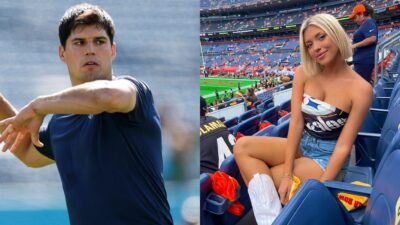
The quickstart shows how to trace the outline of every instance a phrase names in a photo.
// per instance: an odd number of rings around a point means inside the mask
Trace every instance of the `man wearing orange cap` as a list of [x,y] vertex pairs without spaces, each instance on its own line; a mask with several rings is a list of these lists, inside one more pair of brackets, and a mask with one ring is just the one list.
[[349,18],[358,24],[359,28],[354,32],[353,37],[353,42],[352,47],[354,50],[353,54],[353,58],[354,70],[370,83],[371,80],[371,74],[374,68],[375,50],[377,44],[378,38],[378,28],[374,19],[370,18],[373,14],[373,9],[368,5],[364,3],[356,5],[353,10]]

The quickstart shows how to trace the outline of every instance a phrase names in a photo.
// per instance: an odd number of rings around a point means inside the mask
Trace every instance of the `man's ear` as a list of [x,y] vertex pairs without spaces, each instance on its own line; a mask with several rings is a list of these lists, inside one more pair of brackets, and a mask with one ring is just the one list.
[[111,47],[112,52],[111,55],[112,53],[111,57],[112,55],[112,60],[114,60],[116,56],[116,50],[117,46],[115,42],[114,41]]
[[59,55],[59,57],[61,60],[62,61],[65,63],[65,50],[63,46],[61,45],[60,44],[58,49]]

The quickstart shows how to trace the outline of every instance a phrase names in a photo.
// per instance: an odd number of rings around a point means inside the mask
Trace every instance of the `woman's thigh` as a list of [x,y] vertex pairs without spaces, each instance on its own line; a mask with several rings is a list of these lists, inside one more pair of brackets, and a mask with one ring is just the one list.
[[[266,163],[269,167],[273,167],[280,164],[284,163],[287,142],[287,138],[271,137],[267,137],[249,136],[247,137],[243,137],[238,140],[234,147],[234,153],[237,160],[242,155],[261,160]],[[298,149],[296,153],[296,158],[300,157],[301,155]]]
[[[322,175],[324,171],[322,169],[315,161],[309,158],[305,157],[301,157],[294,160],[294,168],[293,172],[295,176],[296,176],[303,182],[309,179],[319,179]],[[284,171],[284,164],[281,164],[271,168],[271,172],[276,188],[278,188],[281,181],[281,178]]]

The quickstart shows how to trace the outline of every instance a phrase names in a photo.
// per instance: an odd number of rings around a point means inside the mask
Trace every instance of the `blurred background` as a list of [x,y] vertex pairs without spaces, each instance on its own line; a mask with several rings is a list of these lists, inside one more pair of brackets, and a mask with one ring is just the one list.
[[[198,99],[199,91],[198,67],[200,61],[199,36],[199,2],[192,0],[161,0],[145,1],[133,0],[115,1],[99,0],[86,2],[103,7],[114,19],[116,30],[117,56],[114,62],[113,69],[115,75],[132,75],[147,82],[151,88],[161,117],[163,128],[163,142],[164,174],[171,211],[175,224],[199,224],[199,199],[198,195],[199,153],[198,141],[199,107]],[[35,97],[56,92],[71,86],[66,66],[58,59],[58,22],[65,10],[71,6],[81,2],[73,0],[65,1],[39,0],[35,1],[25,0],[20,1],[2,0],[0,6],[0,91],[18,110]],[[26,225],[41,224],[62,225],[69,224],[61,182],[55,165],[39,169],[31,169],[26,167],[9,152],[0,154],[0,224],[5,225],[17,224]],[[50,121],[48,116],[45,122]]]

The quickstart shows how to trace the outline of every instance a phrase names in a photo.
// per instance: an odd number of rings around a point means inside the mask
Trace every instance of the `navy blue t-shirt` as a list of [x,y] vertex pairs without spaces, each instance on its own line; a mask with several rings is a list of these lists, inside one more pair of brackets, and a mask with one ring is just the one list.
[[[353,63],[358,64],[374,64],[375,52],[375,51],[377,44],[378,38],[375,43],[365,46],[359,47],[354,49],[353,58]],[[372,19],[367,19],[355,32],[353,35],[353,44],[360,42],[367,38],[371,36],[376,36],[377,39],[378,37],[378,28],[374,20]]]
[[137,90],[136,103],[135,109],[128,113],[103,113],[95,115],[54,115],[49,123],[48,127],[40,131],[40,140],[44,143],[44,147],[37,149],[44,155],[55,160],[60,174],[66,199],[71,225],[108,225],[155,224],[164,225],[173,224],[167,199],[162,174],[161,132],[159,116],[155,108],[151,91],[145,83],[128,76],[117,78],[128,80],[134,84]]

